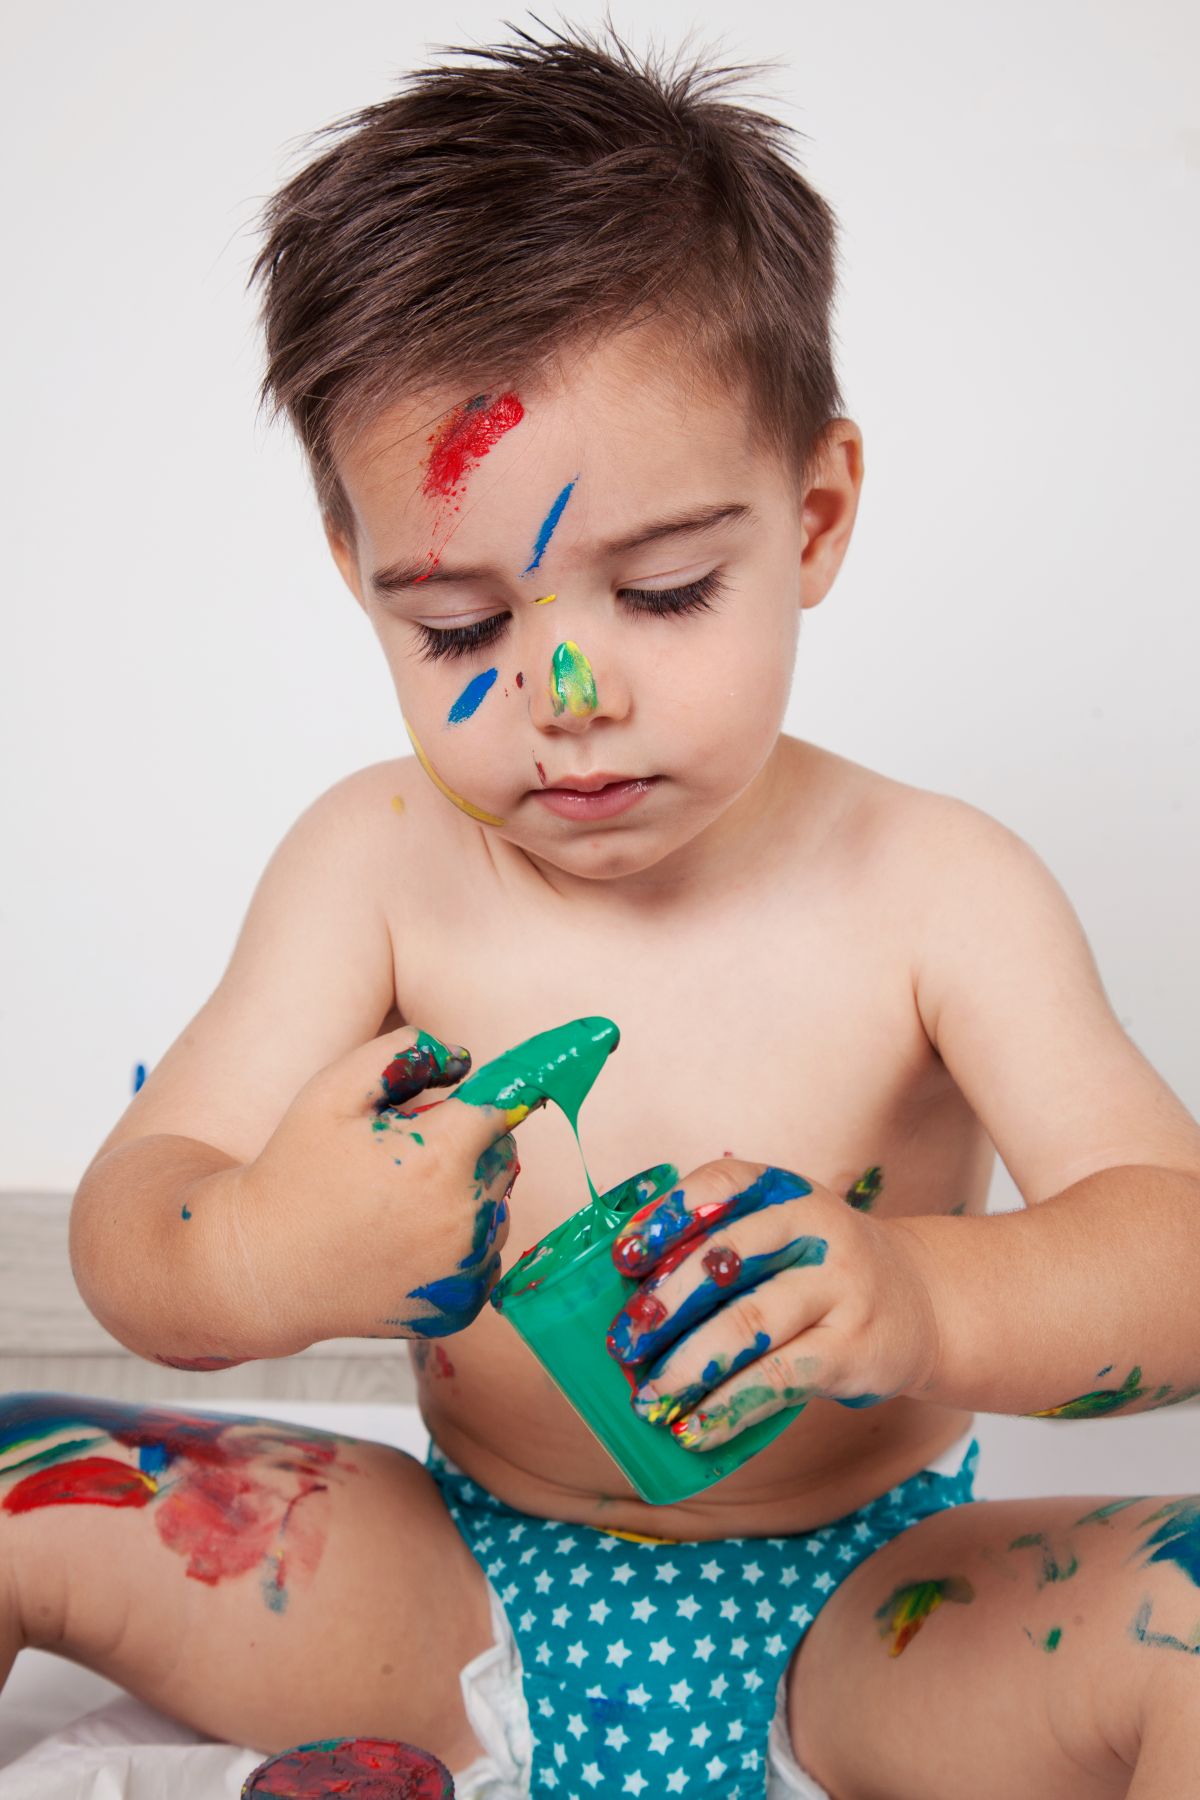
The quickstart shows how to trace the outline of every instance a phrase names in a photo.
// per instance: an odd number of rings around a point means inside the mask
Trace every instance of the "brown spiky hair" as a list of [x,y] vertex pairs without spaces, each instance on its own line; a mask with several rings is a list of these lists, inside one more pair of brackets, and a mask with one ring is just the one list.
[[246,284],[264,283],[259,317],[267,355],[258,408],[286,414],[304,449],[322,516],[353,547],[357,535],[336,459],[378,416],[401,399],[443,387],[468,393],[520,387],[570,352],[635,325],[655,322],[676,337],[692,368],[724,392],[744,396],[748,440],[773,447],[802,493],[815,470],[823,429],[842,409],[831,345],[837,254],[835,215],[787,157],[793,126],[719,96],[762,65],[637,58],[605,18],[605,39],[531,18],[549,34],[544,42],[506,21],[516,40],[489,47],[435,46],[444,55],[477,59],[471,67],[435,64],[401,77],[398,92],[313,132],[305,144],[342,134],[266,200],[260,224],[264,241]]

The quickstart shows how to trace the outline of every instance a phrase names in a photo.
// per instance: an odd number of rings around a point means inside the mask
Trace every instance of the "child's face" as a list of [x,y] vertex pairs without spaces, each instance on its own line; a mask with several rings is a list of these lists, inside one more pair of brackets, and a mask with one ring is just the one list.
[[[442,394],[397,406],[379,420],[338,465],[359,527],[357,553],[331,533],[332,552],[379,636],[414,746],[430,778],[466,813],[538,861],[577,876],[612,879],[657,865],[734,807],[769,764],[789,695],[801,608],[819,602],[835,576],[851,532],[862,472],[860,435],[850,420],[837,421],[825,471],[799,505],[779,459],[750,446],[739,402],[689,380],[686,362],[650,336],[629,334],[571,362],[552,384],[484,395]],[[597,816],[605,801],[543,800],[553,789],[599,775],[649,784],[626,792],[624,808]],[[407,582],[384,588],[371,578],[388,569],[405,571]],[[709,517],[668,535],[663,524]],[[616,547],[659,527],[647,542]]]

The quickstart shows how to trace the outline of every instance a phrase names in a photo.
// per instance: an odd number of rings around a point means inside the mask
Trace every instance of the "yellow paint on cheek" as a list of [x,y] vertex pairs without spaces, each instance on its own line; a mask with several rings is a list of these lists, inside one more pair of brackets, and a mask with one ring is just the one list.
[[451,790],[434,770],[407,720],[405,728],[421,766],[438,789],[457,807],[469,816],[481,822],[494,825],[504,825],[505,819],[475,806]]
[[557,597],[555,593],[554,593],[535,599],[533,604],[544,605],[554,601]]
[[405,811],[405,802],[402,796],[397,794],[392,796],[391,801],[392,810],[398,814],[403,814]]

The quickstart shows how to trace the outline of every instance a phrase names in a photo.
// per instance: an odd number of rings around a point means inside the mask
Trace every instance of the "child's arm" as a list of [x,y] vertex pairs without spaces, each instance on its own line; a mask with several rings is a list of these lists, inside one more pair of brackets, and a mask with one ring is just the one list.
[[[294,1352],[319,1338],[343,1335],[410,1335],[400,1320],[427,1319],[434,1308],[411,1293],[453,1267],[477,1238],[487,1239],[478,1274],[503,1238],[496,1215],[515,1157],[512,1138],[474,1107],[441,1108],[411,1126],[390,1112],[382,1130],[372,1102],[394,1049],[411,1050],[413,1031],[376,1038],[395,998],[392,946],[379,898],[389,879],[386,848],[395,771],[381,764],[337,783],[302,814],[276,850],[259,881],[227,971],[216,990],[164,1055],[93,1159],[75,1195],[70,1228],[71,1263],[82,1295],[101,1323],[128,1348],[153,1360],[205,1368]],[[438,1158],[421,1142],[405,1153],[411,1135],[427,1140],[449,1128],[455,1136],[451,1154]],[[464,1065],[440,1072],[426,1061],[409,1090],[458,1078]],[[474,1166],[486,1143],[495,1145],[482,1195]],[[478,1230],[480,1206],[491,1206],[487,1231]]]
[[1026,1202],[1026,1211],[975,1218],[922,1215],[889,1222],[909,1238],[932,1294],[940,1335],[939,1362],[919,1396],[947,1405],[998,1412],[1079,1417],[1172,1404],[1200,1391],[1200,1335],[1194,1299],[1200,1288],[1200,1125],[1123,1031],[1105,995],[1087,939],[1067,897],[1037,854],[1006,827],[965,803],[940,798],[923,847],[926,911],[913,987],[927,1033],[997,1148]]

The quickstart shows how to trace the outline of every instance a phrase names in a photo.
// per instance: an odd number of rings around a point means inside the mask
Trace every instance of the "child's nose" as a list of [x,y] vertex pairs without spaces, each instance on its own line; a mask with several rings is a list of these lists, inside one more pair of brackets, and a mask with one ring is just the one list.
[[554,646],[548,665],[540,680],[536,675],[530,683],[530,712],[533,723],[540,729],[582,732],[594,718],[623,718],[629,711],[628,686],[621,673],[608,662],[601,666],[593,664],[582,645],[575,640],[565,639]]

